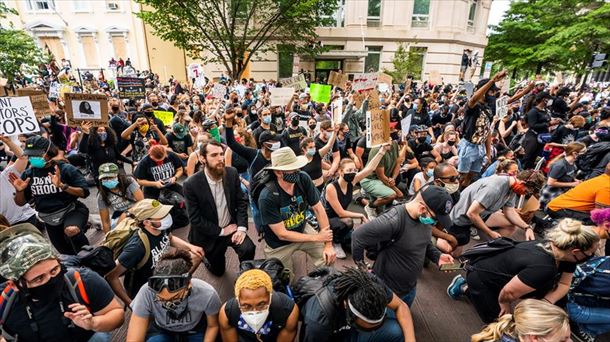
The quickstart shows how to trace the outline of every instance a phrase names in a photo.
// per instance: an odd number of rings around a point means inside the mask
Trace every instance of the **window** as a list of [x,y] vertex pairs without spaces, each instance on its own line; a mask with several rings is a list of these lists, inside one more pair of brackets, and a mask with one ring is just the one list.
[[344,26],[345,16],[345,0],[338,0],[338,6],[335,12],[330,16],[322,16],[323,20],[324,18],[324,23],[322,27],[342,27]]
[[476,14],[477,5],[477,1],[475,0],[471,0],[469,3],[469,11],[467,24],[468,28],[469,31],[474,32],[474,26]]
[[243,20],[247,19],[249,12],[248,2],[246,1],[230,1],[229,3],[229,7],[230,15],[228,16],[232,16],[234,12],[235,14],[235,19],[239,20]]
[[54,0],[27,0],[27,5],[29,10],[37,11],[50,10],[54,10],[55,8]]
[[108,11],[117,11],[120,9],[118,1],[106,1],[106,7]]
[[410,71],[414,77],[414,79],[419,80],[421,79],[423,70],[424,63],[424,59],[427,51],[427,47],[418,47],[412,46],[408,49],[414,54],[410,54],[414,60],[412,64],[413,70]]
[[73,3],[74,12],[88,12],[90,11],[89,2],[84,0],[74,0]]
[[294,51],[290,46],[282,45],[278,45],[278,79],[292,77],[293,71],[294,55]]
[[381,46],[367,46],[368,53],[365,59],[365,63],[364,70],[365,73],[371,72],[375,72],[379,71],[380,67],[381,54],[382,48]]
[[368,0],[367,24],[367,26],[376,27],[380,26],[381,16],[381,0]]
[[414,3],[413,9],[412,22],[411,27],[428,27],[429,22],[429,18],[430,0],[415,0]]

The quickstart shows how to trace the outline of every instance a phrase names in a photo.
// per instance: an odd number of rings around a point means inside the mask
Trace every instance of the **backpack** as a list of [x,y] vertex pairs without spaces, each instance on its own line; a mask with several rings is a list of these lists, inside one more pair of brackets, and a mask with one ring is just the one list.
[[598,142],[588,147],[584,155],[580,156],[576,161],[576,165],[579,171],[584,177],[585,180],[588,176],[598,165],[601,161],[610,151],[610,142]]
[[[16,337],[10,335],[4,331],[3,326],[7,319],[13,304],[18,295],[17,286],[14,282],[9,280],[5,284],[5,286],[0,295],[0,328],[1,336],[5,338],[8,341],[15,341]],[[68,291],[72,300],[76,303],[81,303],[76,293],[77,288],[84,304],[90,312],[90,301],[79,270],[73,269],[73,275],[75,282],[73,283],[68,276],[69,270],[64,276]]]
[[570,299],[580,305],[591,307],[597,307],[610,308],[610,256],[592,258],[588,261],[577,266],[571,286],[569,294]]
[[266,259],[248,260],[240,263],[239,274],[252,269],[259,269],[264,271],[271,277],[273,288],[275,291],[284,293],[292,297],[289,285],[290,275],[289,270],[285,268],[281,261],[275,258]]
[[107,233],[103,245],[112,251],[113,259],[116,260],[129,240],[134,234],[138,234],[138,235],[144,246],[145,250],[145,254],[141,261],[137,264],[136,269],[142,268],[148,260],[151,254],[150,243],[148,237],[137,224],[135,219],[128,217],[120,222],[114,229]]
[[328,277],[337,273],[336,268],[323,266],[313,270],[305,276],[301,277],[296,283],[293,290],[293,298],[296,304],[302,309],[306,302],[312,297],[322,290]]
[[174,206],[170,211],[170,215],[172,216],[173,223],[171,229],[176,229],[181,228],[187,226],[190,222],[188,214],[186,207],[186,201],[183,195],[175,191],[168,189],[162,189],[159,196],[158,201],[163,204]]
[[101,246],[95,247],[87,245],[81,248],[77,255],[60,255],[61,263],[65,266],[74,268],[85,267],[95,272],[103,277],[115,268],[116,265],[112,250],[105,246]]
[[460,257],[463,258],[471,265],[472,265],[483,259],[485,259],[500,253],[501,252],[515,247],[519,242],[518,242],[506,237],[501,237],[485,242],[476,244],[470,249],[464,252]]

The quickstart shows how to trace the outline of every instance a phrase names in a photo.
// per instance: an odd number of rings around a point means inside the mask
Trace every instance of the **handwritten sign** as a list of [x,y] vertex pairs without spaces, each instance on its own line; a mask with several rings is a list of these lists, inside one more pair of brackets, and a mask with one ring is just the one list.
[[343,100],[344,99],[340,98],[331,103],[332,113],[333,117],[332,115],[333,122],[337,125],[341,123],[343,119]]
[[65,110],[69,126],[75,126],[84,121],[91,121],[96,126],[106,126],[108,123],[108,107],[106,95],[100,94],[68,93],[64,94]]
[[331,71],[329,76],[328,83],[334,86],[344,89],[349,79],[347,74],[344,74],[333,71]]
[[15,136],[20,134],[35,133],[40,132],[40,128],[31,102],[29,96],[23,96],[19,97],[4,97],[0,98],[0,134],[8,136]]
[[222,99],[224,98],[226,94],[227,88],[225,85],[218,83],[216,83],[212,89],[212,97],[220,99]]
[[501,119],[503,118],[507,115],[508,111],[508,96],[502,96],[496,100],[496,114],[500,120]]
[[385,143],[390,143],[391,141],[389,125],[390,121],[390,110],[372,109],[371,111],[367,111],[366,116],[366,126],[367,130],[366,135],[366,144],[368,148],[376,147]]
[[295,93],[294,88],[285,88],[274,88],[270,89],[270,101],[272,106],[286,106]]
[[357,92],[352,95],[355,108],[359,109],[360,108],[361,108],[363,101],[364,103],[365,98],[365,94]]
[[378,73],[356,73],[352,82],[352,90],[359,91],[369,90],[375,88],[378,80]]
[[440,85],[442,82],[442,80],[440,72],[437,70],[431,70],[429,74],[429,83],[435,85]]
[[403,140],[407,138],[409,136],[410,124],[411,126],[412,115],[408,115],[408,116],[401,120],[401,128]]
[[119,91],[119,98],[124,99],[143,99],[146,97],[145,82],[144,78],[130,77],[117,77],[117,84]]
[[53,113],[49,106],[47,95],[42,90],[27,88],[21,88],[17,89],[17,96],[29,96],[36,116],[40,118]]
[[381,83],[391,86],[393,78],[389,75],[386,74],[382,72],[380,72],[378,76],[378,84],[382,84]]
[[293,77],[280,80],[280,84],[285,88],[292,88],[296,91],[302,90],[307,88],[307,84],[305,80],[305,78],[303,74],[299,74],[299,75]]
[[376,90],[378,89],[374,89],[368,92],[369,96],[369,108],[373,109],[378,108],[381,106],[380,99],[380,95],[379,91]]
[[331,94],[332,86],[330,85],[315,84],[311,84],[310,88],[310,92],[311,100],[315,102],[325,103],[329,102],[331,98]]
[[169,111],[153,111],[153,115],[159,119],[163,122],[164,126],[171,126],[173,122],[173,113]]

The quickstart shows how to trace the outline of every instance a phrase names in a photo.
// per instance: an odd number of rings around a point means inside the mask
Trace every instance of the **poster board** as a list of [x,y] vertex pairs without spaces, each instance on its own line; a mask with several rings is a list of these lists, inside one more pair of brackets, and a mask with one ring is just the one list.
[[381,83],[391,86],[393,78],[389,75],[386,74],[382,72],[381,71],[378,75],[378,79],[377,82],[378,84]]
[[363,103],[366,97],[366,94],[357,92],[353,94],[352,94],[354,105],[356,109],[360,109],[362,107],[362,103]]
[[376,109],[380,107],[381,105],[379,98],[380,98],[380,94],[378,90],[376,89],[374,89],[368,92],[369,98],[369,108],[372,109]]
[[146,97],[145,80],[146,79],[134,77],[117,77],[117,85],[119,92],[119,98],[124,99],[143,99]]
[[35,133],[40,133],[40,128],[29,96],[21,96],[17,97],[0,97],[0,134],[8,136],[16,136],[20,134]]
[[465,82],[463,85],[463,87],[466,92],[467,97],[469,98],[473,95],[474,89],[474,84],[471,82]]
[[408,137],[412,118],[412,115],[408,115],[403,119],[401,121],[401,127],[403,140],[406,140],[406,137]]
[[486,62],[484,67],[483,78],[483,79],[487,79],[490,78],[491,71],[493,64],[493,62]]
[[389,126],[390,120],[390,110],[372,109],[371,111],[367,111],[366,116],[366,126],[367,130],[366,135],[366,146],[370,148],[379,146],[385,143],[391,143],[390,130]]
[[17,91],[17,96],[29,96],[31,101],[32,106],[36,115],[36,117],[41,118],[47,115],[53,114],[53,111],[50,109],[46,93],[41,90],[29,88],[18,88]]
[[352,90],[359,91],[369,90],[375,88],[377,84],[378,80],[378,73],[358,73],[354,74],[354,78],[352,82]]
[[290,100],[293,96],[295,92],[294,88],[285,88],[270,88],[270,100],[271,106],[286,106]]
[[310,85],[310,96],[312,101],[322,103],[327,103],[330,101],[331,97],[332,86],[330,85],[316,84],[315,83]]
[[153,115],[157,118],[163,122],[164,126],[171,126],[173,123],[174,116],[173,112],[167,111],[153,111]]
[[211,92],[212,97],[220,99],[224,99],[225,95],[226,97],[227,88],[225,85],[218,83],[216,83],[212,89],[212,94]]
[[331,71],[329,77],[329,78],[327,83],[331,85],[336,86],[340,88],[345,89],[347,83],[349,79],[347,74],[340,73],[333,71]]
[[508,101],[509,97],[507,96],[502,96],[496,100],[496,114],[500,120],[501,119],[503,118],[507,115],[508,111]]
[[442,84],[442,78],[440,72],[437,70],[431,70],[429,74],[429,83],[434,85],[438,85]]
[[83,121],[90,121],[96,126],[106,126],[108,123],[108,103],[106,95],[100,94],[67,93],[64,96],[65,109],[68,123],[71,126],[77,126]]
[[305,78],[303,74],[299,74],[299,75],[289,78],[287,78],[280,80],[280,85],[281,83],[282,87],[289,88],[294,88],[295,91],[303,90],[307,88],[307,84],[305,80]]
[[338,99],[333,102],[332,102],[331,106],[332,110],[332,119],[335,125],[337,125],[341,123],[343,119],[343,98],[338,98]]

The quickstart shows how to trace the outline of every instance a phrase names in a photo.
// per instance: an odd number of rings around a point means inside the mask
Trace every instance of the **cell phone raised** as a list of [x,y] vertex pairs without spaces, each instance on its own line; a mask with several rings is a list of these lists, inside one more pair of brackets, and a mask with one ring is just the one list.
[[465,265],[465,263],[463,262],[456,262],[458,263],[444,264],[440,265],[439,270],[444,271],[456,271],[463,270]]

